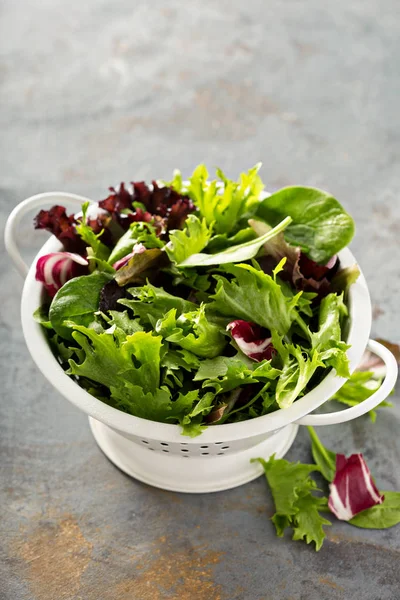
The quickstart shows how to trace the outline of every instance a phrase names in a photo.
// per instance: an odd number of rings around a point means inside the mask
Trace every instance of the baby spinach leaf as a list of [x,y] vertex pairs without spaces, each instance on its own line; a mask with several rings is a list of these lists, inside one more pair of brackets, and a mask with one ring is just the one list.
[[348,523],[359,528],[374,529],[386,529],[394,526],[400,523],[400,492],[390,491],[383,491],[380,493],[384,495],[384,500],[382,504],[378,504],[355,515]]
[[354,224],[353,220],[334,197],[324,191],[309,187],[292,186],[284,188],[264,199],[260,204],[257,210],[257,216],[273,226],[277,225],[288,214],[293,220],[285,232],[286,241],[295,246],[300,246],[309,257],[316,262],[323,264],[327,263],[331,257],[338,253],[341,249],[348,245],[354,234]]
[[52,301],[49,312],[49,316],[51,324],[55,331],[62,337],[68,340],[72,340],[72,333],[71,326],[64,323],[67,322],[87,326],[94,321],[94,313],[98,310],[101,290],[105,284],[109,281],[111,276],[106,273],[94,272],[92,274],[75,278],[68,281],[59,289]]

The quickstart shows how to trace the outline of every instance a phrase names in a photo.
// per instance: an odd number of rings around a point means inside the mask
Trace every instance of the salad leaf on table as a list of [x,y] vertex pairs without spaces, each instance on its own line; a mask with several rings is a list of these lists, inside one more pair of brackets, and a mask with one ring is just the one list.
[[[345,500],[349,504],[346,519],[349,524],[362,528],[370,528],[385,529],[400,523],[400,492],[379,492],[361,454],[354,454],[347,459],[341,454],[336,454],[332,451],[325,448],[312,427],[307,427],[312,441],[312,451],[314,459],[325,479],[332,485],[338,479],[344,482],[345,489],[342,493]],[[336,505],[336,500],[332,499],[331,495],[330,509]],[[351,511],[354,506],[358,507],[354,515]],[[362,509],[364,504],[369,503],[369,508]],[[344,516],[342,512],[339,517]]]
[[286,528],[291,527],[293,531],[293,540],[305,540],[308,544],[314,542],[317,551],[321,548],[325,536],[324,525],[332,524],[319,513],[326,508],[326,499],[322,496],[317,496],[313,493],[319,491],[314,480],[309,476],[311,472],[319,470],[318,466],[296,463],[291,463],[284,459],[276,459],[273,454],[267,462],[261,458],[255,459],[262,465],[274,500],[276,512],[272,518],[278,537],[282,537]]

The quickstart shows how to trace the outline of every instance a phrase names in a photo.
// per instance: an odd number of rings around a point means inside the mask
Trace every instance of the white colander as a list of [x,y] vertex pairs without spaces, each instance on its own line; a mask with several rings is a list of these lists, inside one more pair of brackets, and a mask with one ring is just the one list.
[[[332,396],[346,382],[331,370],[320,384],[290,407],[258,418],[237,423],[211,426],[197,438],[182,437],[180,426],[154,422],[128,415],[107,405],[93,397],[67,376],[52,354],[40,325],[31,316],[41,301],[42,284],[35,280],[35,264],[40,255],[60,250],[60,242],[53,236],[45,243],[29,269],[22,258],[17,247],[19,221],[24,214],[47,204],[80,205],[88,199],[70,194],[53,192],[34,196],[19,204],[12,212],[7,222],[5,234],[6,248],[16,267],[25,279],[21,305],[22,326],[28,348],[39,369],[58,391],[87,414],[94,437],[106,456],[124,472],[148,484],[168,490],[184,492],[210,492],[228,489],[245,483],[261,475],[262,470],[258,463],[250,463],[251,458],[261,457],[267,458],[273,453],[282,458],[294,441],[299,425],[327,425],[345,422],[364,414],[378,405],[390,394],[397,377],[397,364],[393,356],[385,347],[369,338],[371,323],[371,308],[368,290],[363,276],[351,287],[349,295],[350,325],[347,339],[351,347],[348,352],[351,372],[355,369],[366,347],[382,358],[386,365],[386,377],[380,389],[358,406],[326,414],[309,414]],[[352,266],[356,262],[350,251],[346,249],[339,254],[342,267]]]

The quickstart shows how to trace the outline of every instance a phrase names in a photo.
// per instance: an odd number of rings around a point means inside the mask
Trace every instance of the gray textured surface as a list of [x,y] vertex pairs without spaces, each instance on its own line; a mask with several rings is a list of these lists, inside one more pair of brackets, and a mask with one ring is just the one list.
[[[400,338],[397,310],[400,287],[398,259],[400,173],[398,167],[400,121],[398,116],[400,31],[396,1],[341,0],[326,7],[316,0],[305,3],[295,1],[141,2],[93,0],[67,3],[60,0],[2,0],[0,24],[1,224],[17,201],[37,192],[59,189],[101,199],[108,185],[122,179],[165,177],[178,165],[186,175],[200,161],[223,167],[231,175],[261,159],[264,163],[263,173],[270,189],[290,183],[314,184],[331,190],[354,215],[359,229],[352,246],[368,279],[374,304],[374,333],[395,340]],[[6,260],[0,262],[1,450],[1,504],[0,600],[158,600],[166,597],[182,600],[398,600],[400,593],[400,529],[384,531],[357,530],[336,521],[318,555],[304,544],[276,538],[269,518],[273,506],[262,478],[239,489],[214,495],[188,496],[158,491],[130,479],[113,467],[96,448],[85,417],[53,391],[35,367],[25,347],[19,323],[19,299],[22,283]],[[364,450],[381,489],[400,489],[398,426],[400,410],[382,411],[373,427],[368,418],[320,431],[328,446],[345,451]],[[32,232],[28,220],[20,232],[26,255],[30,258],[46,236]],[[303,431],[287,457],[308,461],[308,442]]]

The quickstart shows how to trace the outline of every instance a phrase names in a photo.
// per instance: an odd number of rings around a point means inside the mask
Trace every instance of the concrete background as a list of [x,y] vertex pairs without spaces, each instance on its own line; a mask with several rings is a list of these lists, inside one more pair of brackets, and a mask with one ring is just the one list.
[[[21,200],[35,193],[57,189],[101,199],[112,182],[168,176],[177,165],[187,176],[198,162],[221,166],[231,177],[262,159],[264,179],[271,190],[293,182],[325,187],[343,202],[356,220],[358,233],[352,245],[369,283],[374,306],[373,335],[400,340],[397,311],[400,288],[398,256],[400,226],[399,91],[400,20],[395,0],[340,0],[336,3],[220,0],[204,2],[103,0],[63,2],[59,0],[3,0],[0,6],[0,219],[3,227],[8,213]],[[91,438],[86,417],[60,397],[37,371],[25,347],[19,321],[21,281],[5,257],[0,263],[0,330],[1,381],[0,600],[240,600],[397,600],[400,595],[400,530],[362,531],[335,521],[319,554],[304,544],[276,538],[269,517],[274,509],[263,478],[241,488],[213,495],[180,495],[153,489],[124,476],[105,459]],[[344,452],[364,451],[381,489],[400,489],[399,406],[381,411],[374,426],[366,416],[353,423],[325,428],[320,434],[328,446]],[[21,243],[29,260],[47,236],[33,231],[30,219],[21,227]],[[310,460],[307,435],[301,431],[287,458]]]

